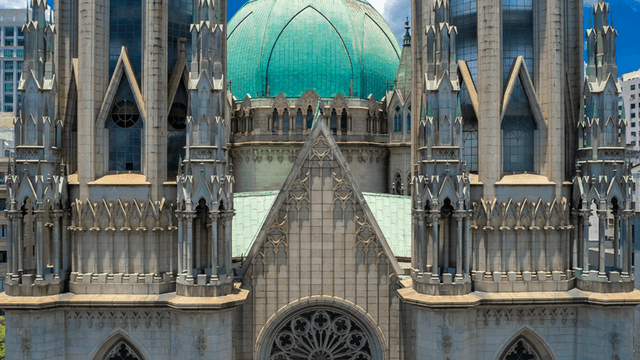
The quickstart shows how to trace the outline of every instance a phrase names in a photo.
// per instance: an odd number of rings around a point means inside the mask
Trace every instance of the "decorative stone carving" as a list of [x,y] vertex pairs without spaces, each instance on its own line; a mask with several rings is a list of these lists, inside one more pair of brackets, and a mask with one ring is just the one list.
[[21,346],[23,353],[23,355],[25,358],[30,356],[31,345],[31,341],[30,330],[25,328],[25,332],[23,337]]
[[207,347],[206,342],[206,338],[204,335],[204,331],[200,330],[197,340],[197,346],[196,346],[199,352],[200,358],[203,359],[204,357],[204,352]]
[[537,321],[540,325],[544,325],[545,321],[550,321],[553,325],[557,320],[561,321],[563,325],[570,321],[577,322],[577,313],[575,308],[571,307],[569,308],[535,308],[513,309],[482,309],[476,311],[476,320],[485,326],[488,326],[494,322],[497,327],[504,321],[508,325],[515,323],[519,325],[527,323],[532,325]]
[[371,340],[357,320],[346,314],[335,310],[321,309],[317,310],[310,310],[293,316],[286,320],[278,329],[269,347],[268,354],[270,360],[349,360],[354,359],[369,360],[373,358]]
[[148,329],[154,326],[159,330],[164,326],[171,326],[171,317],[169,312],[161,311],[128,311],[124,312],[118,311],[110,312],[112,311],[99,312],[95,311],[91,312],[85,311],[67,311],[65,326],[68,327],[73,324],[78,329],[84,326],[91,328],[95,325],[96,327],[101,328],[108,324],[111,328],[119,327],[124,328],[131,326],[136,329],[142,327]]
[[535,349],[527,340],[523,338],[518,338],[509,349],[501,360],[518,360],[522,359],[531,360],[539,360],[541,359]]
[[105,360],[139,360],[140,358],[135,350],[130,347],[126,342],[122,341],[117,343],[105,357]]

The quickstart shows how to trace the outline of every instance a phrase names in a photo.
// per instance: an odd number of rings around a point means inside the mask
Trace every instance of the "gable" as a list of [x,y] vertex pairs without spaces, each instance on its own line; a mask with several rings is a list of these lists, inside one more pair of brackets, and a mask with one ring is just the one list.
[[[376,264],[382,259],[390,265],[389,274],[402,272],[386,240],[353,177],[343,156],[328,129],[323,117],[319,117],[273,205],[240,271],[241,276],[247,273],[254,264],[276,255],[282,248],[290,257],[290,247],[294,246],[296,250],[307,249],[341,248],[345,251],[335,254],[322,252],[323,260],[332,260],[339,254],[347,264],[362,261],[368,264]],[[330,267],[322,271],[334,270]]]

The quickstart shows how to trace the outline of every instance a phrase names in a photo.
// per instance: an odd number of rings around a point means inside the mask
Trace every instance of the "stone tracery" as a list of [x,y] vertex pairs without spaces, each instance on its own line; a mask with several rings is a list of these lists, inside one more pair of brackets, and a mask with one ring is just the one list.
[[339,311],[326,309],[309,310],[290,317],[278,329],[270,345],[268,354],[270,360],[372,360],[372,343],[370,338],[356,319]]

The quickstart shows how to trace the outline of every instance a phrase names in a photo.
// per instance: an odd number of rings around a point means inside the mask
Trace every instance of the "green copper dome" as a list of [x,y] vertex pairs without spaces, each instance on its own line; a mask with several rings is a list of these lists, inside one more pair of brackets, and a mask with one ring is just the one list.
[[242,98],[248,93],[253,97],[276,96],[282,92],[288,97],[298,97],[310,88],[323,97],[332,97],[340,93],[345,96],[365,98],[372,94],[377,100],[385,96],[386,82],[392,83],[397,73],[400,52],[397,40],[385,20],[368,2],[361,0],[249,0],[229,22],[228,35],[228,77],[232,84],[232,90],[237,98]]

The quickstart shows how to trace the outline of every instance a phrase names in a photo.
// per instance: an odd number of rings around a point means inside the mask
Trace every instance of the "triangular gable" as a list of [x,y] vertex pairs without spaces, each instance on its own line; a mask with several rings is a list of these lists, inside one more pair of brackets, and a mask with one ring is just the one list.
[[[466,88],[474,110],[475,114],[479,114],[479,107],[477,90],[466,61],[462,60],[458,60],[458,65],[460,76]],[[462,85],[460,87],[462,90]]]
[[518,79],[519,78],[524,89],[524,91],[538,128],[547,128],[546,123],[534,88],[523,57],[519,56],[514,62],[513,66],[509,74],[509,78],[505,90],[501,115],[501,119],[503,119],[506,113],[512,93]]
[[99,126],[103,126],[113,106],[123,75],[126,75],[127,80],[133,94],[134,99],[144,121],[146,122],[146,110],[143,98],[131,64],[125,47],[122,47],[120,56],[117,63],[110,82],[96,122]]
[[[258,255],[264,263],[265,253],[273,248],[277,254],[284,243],[286,255],[277,255],[280,263],[280,256],[293,256],[293,249],[313,249],[325,242],[333,248],[342,241],[337,247],[344,246],[344,262],[356,266],[363,255],[375,250],[376,262],[383,256],[388,260],[389,273],[403,273],[374,217],[323,117],[320,116],[307,139],[282,187],[239,272],[242,277],[246,274]],[[332,265],[337,254],[322,260],[330,260]],[[325,257],[322,251],[317,256]]]
[[179,57],[176,62],[171,75],[168,85],[167,112],[171,110],[175,96],[181,81],[189,76],[188,71],[186,64],[186,57]]

